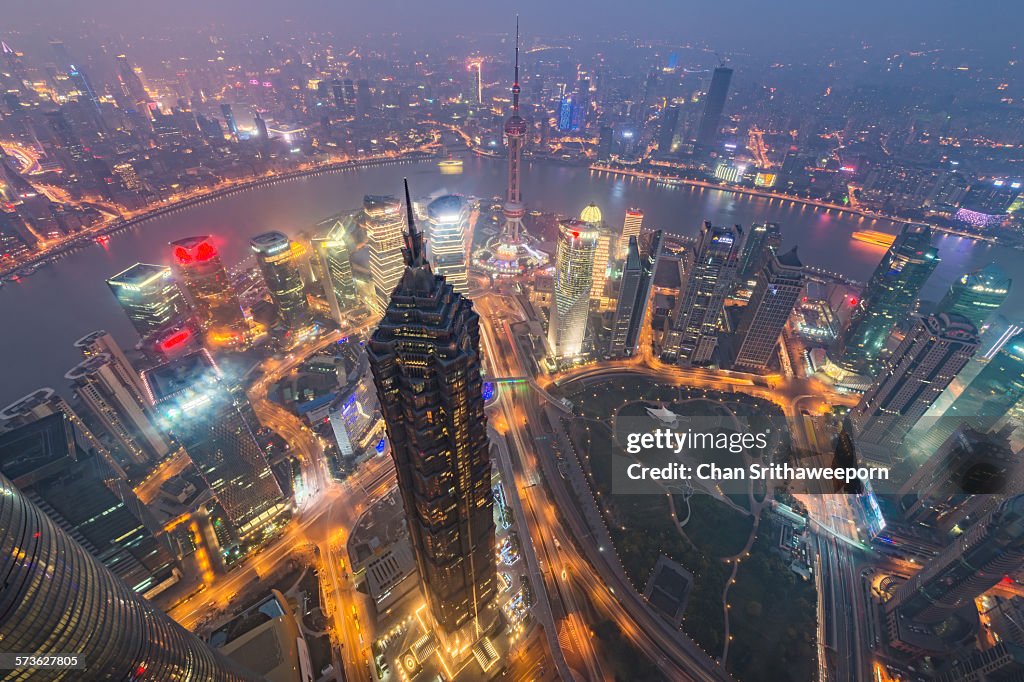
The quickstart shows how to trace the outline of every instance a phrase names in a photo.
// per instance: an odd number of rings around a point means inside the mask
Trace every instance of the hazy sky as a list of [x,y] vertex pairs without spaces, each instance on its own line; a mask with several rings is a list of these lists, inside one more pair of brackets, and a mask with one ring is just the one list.
[[504,2],[487,0],[1,0],[7,6],[0,14],[0,31],[52,29],[56,33],[65,31],[87,11],[105,28],[133,32],[159,26],[183,26],[214,22],[243,31],[275,35],[306,30],[328,29],[340,35],[403,31],[450,35],[470,31],[495,32],[510,24],[517,10],[522,16],[524,31],[534,35],[563,35],[569,33],[631,33],[638,36],[676,39],[680,42],[702,40],[722,49],[763,52],[800,44],[855,44],[861,41],[896,49],[911,47],[923,40],[941,40],[948,45],[1004,51],[1024,41],[1024,0],[523,0]]

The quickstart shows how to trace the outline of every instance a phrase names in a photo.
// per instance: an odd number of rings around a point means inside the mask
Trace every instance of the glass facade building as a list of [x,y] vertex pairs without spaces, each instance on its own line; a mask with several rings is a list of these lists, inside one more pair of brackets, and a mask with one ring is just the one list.
[[55,682],[88,680],[151,680],[163,682],[256,682],[261,679],[220,655],[127,586],[28,499],[5,477],[0,475],[0,580],[5,587],[0,592],[0,637],[4,651],[46,654],[57,652],[81,654],[86,669],[26,669],[6,672],[8,682]]

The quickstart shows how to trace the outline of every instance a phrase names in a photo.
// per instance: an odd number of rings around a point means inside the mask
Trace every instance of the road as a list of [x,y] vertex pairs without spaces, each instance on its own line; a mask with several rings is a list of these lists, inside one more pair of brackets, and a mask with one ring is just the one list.
[[[536,513],[527,520],[534,545],[543,547],[550,571],[561,577],[562,571],[583,589],[592,606],[615,623],[626,638],[673,680],[713,680],[730,679],[719,665],[691,641],[654,613],[630,583],[617,559],[610,538],[595,535],[580,514],[579,504],[563,486],[553,453],[544,445],[547,434],[535,432],[533,425],[540,425],[540,404],[547,401],[531,389],[524,390],[520,384],[501,397],[508,400],[503,425],[515,445],[513,467],[517,472],[518,492]],[[516,306],[508,299],[489,294],[477,298],[474,302],[481,314],[484,343],[494,376],[520,376],[528,373],[509,329],[508,321],[524,319]],[[543,471],[546,485],[538,484],[535,479],[537,471]],[[548,549],[546,542],[554,546],[553,552]]]

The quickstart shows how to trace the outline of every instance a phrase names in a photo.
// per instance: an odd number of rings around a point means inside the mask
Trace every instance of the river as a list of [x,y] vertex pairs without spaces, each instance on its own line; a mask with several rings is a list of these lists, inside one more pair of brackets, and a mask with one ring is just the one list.
[[[233,265],[248,256],[248,237],[274,228],[291,234],[335,213],[360,207],[363,194],[400,193],[402,176],[408,176],[414,196],[443,190],[486,197],[503,195],[505,183],[505,161],[468,156],[461,175],[441,175],[434,162],[420,161],[353,169],[293,179],[241,192],[158,217],[114,236],[105,244],[86,247],[18,282],[7,282],[0,290],[0,318],[4,326],[0,342],[4,363],[0,394],[0,407],[44,384],[66,392],[64,373],[80,359],[71,343],[88,332],[102,328],[112,332],[123,346],[132,347],[138,339],[105,283],[105,279],[136,262],[166,263],[169,256],[168,242],[193,234],[216,234],[225,262]],[[645,226],[656,226],[678,234],[695,235],[703,219],[722,224],[772,221],[781,224],[785,250],[797,243],[803,262],[865,281],[885,250],[850,240],[851,232],[865,228],[895,233],[897,224],[792,203],[702,188],[673,187],[566,166],[533,163],[524,168],[523,193],[529,208],[575,215],[591,201],[598,203],[608,224],[620,230],[625,210],[634,206],[645,210]],[[1024,253],[958,237],[936,236],[941,262],[921,297],[937,301],[955,277],[996,260],[1018,283],[1001,312],[1013,318],[1024,318]]]

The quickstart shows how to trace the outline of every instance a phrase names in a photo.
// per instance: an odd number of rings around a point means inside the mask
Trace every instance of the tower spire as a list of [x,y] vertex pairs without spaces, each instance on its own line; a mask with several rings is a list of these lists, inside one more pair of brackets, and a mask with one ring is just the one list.
[[419,267],[425,264],[423,249],[422,233],[416,229],[413,207],[410,196],[410,192],[407,178],[403,179],[407,212],[408,231],[405,238],[406,244],[405,255],[406,265],[410,267]]
[[519,17],[517,13],[516,18],[515,60],[514,75],[514,83],[512,87],[513,101],[513,115],[517,115],[519,111],[519,97],[521,89],[519,82]]

